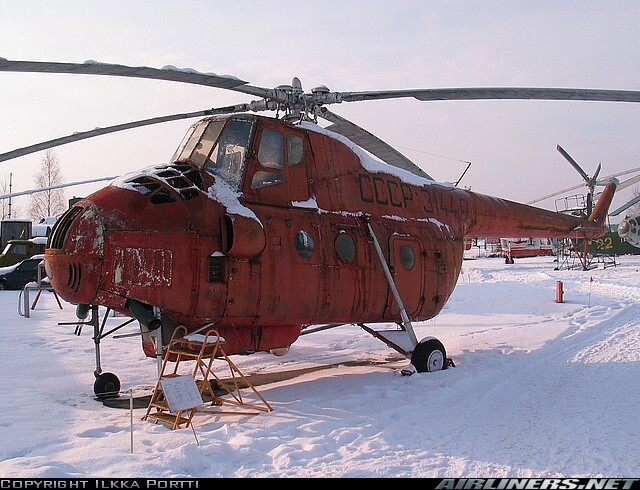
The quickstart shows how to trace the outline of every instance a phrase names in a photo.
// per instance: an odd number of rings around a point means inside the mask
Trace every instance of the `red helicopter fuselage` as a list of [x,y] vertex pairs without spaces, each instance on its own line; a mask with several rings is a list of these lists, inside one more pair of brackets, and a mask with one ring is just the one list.
[[[45,261],[51,284],[62,298],[77,305],[101,305],[138,319],[143,327],[159,321],[166,339],[178,324],[195,330],[210,324],[225,338],[227,355],[288,348],[299,336],[304,325],[327,324],[398,322],[400,312],[374,247],[368,223],[380,244],[409,318],[417,321],[430,319],[439,313],[454,290],[462,263],[466,236],[597,237],[604,233],[602,214],[610,202],[615,186],[605,191],[590,221],[474,193],[378,162],[344,138],[306,122],[298,125],[275,119],[245,114],[205,119],[194,125],[169,164],[156,166],[123,177],[77,203],[59,220],[49,240]],[[267,159],[267,140],[280,142],[276,160]],[[156,355],[148,345],[147,354]]]

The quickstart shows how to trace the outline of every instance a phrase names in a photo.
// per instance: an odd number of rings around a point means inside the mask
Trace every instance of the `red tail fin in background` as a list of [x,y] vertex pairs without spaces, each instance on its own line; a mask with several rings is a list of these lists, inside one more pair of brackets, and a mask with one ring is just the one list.
[[617,179],[611,179],[598,199],[597,203],[590,216],[589,215],[589,220],[600,226],[604,226],[607,214],[616,190],[618,183]]

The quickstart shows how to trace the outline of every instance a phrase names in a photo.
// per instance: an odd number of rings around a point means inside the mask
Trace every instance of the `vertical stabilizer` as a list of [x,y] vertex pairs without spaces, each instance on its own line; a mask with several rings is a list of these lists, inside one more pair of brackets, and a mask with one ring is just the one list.
[[604,226],[607,214],[616,190],[618,183],[618,179],[612,178],[609,182],[600,196],[594,209],[589,217],[589,220],[600,226]]

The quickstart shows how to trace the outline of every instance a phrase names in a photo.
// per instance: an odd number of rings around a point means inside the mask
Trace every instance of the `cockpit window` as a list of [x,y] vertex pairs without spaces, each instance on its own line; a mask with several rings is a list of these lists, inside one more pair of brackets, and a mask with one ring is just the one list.
[[237,120],[207,120],[195,125],[186,136],[174,156],[174,161],[189,161],[206,170],[209,174],[225,180],[235,188],[239,187],[250,137],[252,125],[251,121]]
[[266,167],[281,169],[284,168],[283,137],[282,133],[270,129],[266,129],[263,131],[258,154],[258,159],[261,164]]
[[198,167],[202,167],[206,162],[219,135],[223,125],[223,121],[212,121],[207,126],[194,149],[191,152],[190,158]]
[[[196,146],[199,142],[201,137],[208,125],[206,122],[202,121],[195,125],[191,126],[172,158],[171,162],[180,161],[184,161],[189,159]],[[220,127],[223,125],[220,122]]]
[[288,160],[289,166],[294,166],[304,161],[304,148],[303,141],[301,137],[297,135],[287,135],[288,156]]
[[205,164],[205,168],[208,173],[214,176],[218,176],[230,184],[235,189],[239,188],[240,182],[242,177],[251,131],[252,123],[248,121],[238,120],[231,120],[225,128]]

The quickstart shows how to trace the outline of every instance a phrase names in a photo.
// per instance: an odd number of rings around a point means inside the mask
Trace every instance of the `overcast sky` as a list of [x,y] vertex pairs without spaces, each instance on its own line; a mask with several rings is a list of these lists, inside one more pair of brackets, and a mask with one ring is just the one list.
[[[0,57],[15,60],[75,62],[94,61],[161,68],[166,65],[237,76],[257,86],[270,87],[290,82],[297,75],[307,90],[322,84],[339,91],[448,87],[503,86],[569,87],[640,90],[640,35],[640,5],[635,1],[454,1],[227,1],[31,1],[3,2],[0,18]],[[589,174],[602,162],[601,177],[640,166],[640,104],[615,103],[528,101],[470,101],[422,102],[412,99],[348,103],[332,106],[332,110],[388,141],[438,180],[456,181],[470,160],[473,164],[461,183],[483,193],[525,202],[582,182],[580,177],[555,148],[560,143]],[[238,93],[171,82],[84,76],[0,73],[0,152],[84,130],[150,117],[197,110],[252,100]],[[168,160],[192,121],[180,121],[96,138],[55,149],[66,182],[120,174]],[[31,188],[43,155],[38,153],[0,164],[0,180],[13,175],[13,192]],[[67,190],[66,197],[86,195],[100,187],[99,183]],[[614,207],[632,198],[630,188],[614,199]],[[14,202],[26,218],[28,202],[22,197]],[[552,200],[539,204],[553,210]]]

